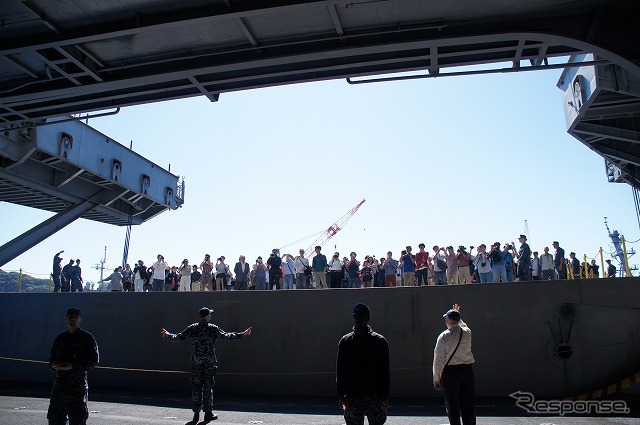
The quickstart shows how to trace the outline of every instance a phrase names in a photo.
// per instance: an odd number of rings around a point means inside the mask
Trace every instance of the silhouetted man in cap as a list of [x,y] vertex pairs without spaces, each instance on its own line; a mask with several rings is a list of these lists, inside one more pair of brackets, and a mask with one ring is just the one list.
[[606,261],[607,265],[606,271],[608,279],[609,278],[615,278],[616,276],[617,270],[615,266],[615,265],[612,264],[611,260],[607,259]]
[[60,292],[62,287],[62,268],[61,263],[63,259],[60,255],[65,251],[61,251],[54,255],[53,264],[52,278],[54,285],[54,292]]
[[87,404],[88,392],[87,371],[96,366],[99,360],[98,346],[93,336],[79,327],[83,317],[79,308],[71,308],[67,310],[65,319],[69,329],[57,336],[52,344],[49,366],[56,374],[47,417],[50,425],[65,425],[68,417],[69,425],[85,425],[89,415]]
[[390,381],[389,354],[388,344],[385,338],[372,330],[368,323],[370,319],[370,308],[364,304],[356,304],[352,311],[352,315],[354,323],[353,332],[342,337],[339,343],[337,357],[337,369],[336,380],[339,403],[344,412],[344,417],[347,425],[363,425],[365,415],[370,425],[381,425],[386,422]]

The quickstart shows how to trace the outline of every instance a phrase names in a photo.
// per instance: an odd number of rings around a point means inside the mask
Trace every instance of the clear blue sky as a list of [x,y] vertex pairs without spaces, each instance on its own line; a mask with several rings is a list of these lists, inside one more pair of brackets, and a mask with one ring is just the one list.
[[[345,228],[325,246],[325,252],[383,255],[390,249],[396,256],[405,245],[478,245],[482,243],[517,241],[527,219],[532,249],[540,251],[557,239],[565,250],[595,256],[600,246],[611,252],[603,217],[631,241],[640,238],[630,185],[606,182],[603,159],[566,133],[560,92],[555,86],[561,71],[444,78],[352,86],[343,80],[304,84],[222,94],[218,103],[211,103],[203,97],[125,108],[114,117],[90,120],[89,124],[128,147],[132,140],[134,150],[186,179],[186,201],[182,209],[167,212],[132,230],[129,262],[142,259],[149,265],[160,252],[172,264],[178,265],[184,257],[199,265],[205,253],[235,262],[241,253],[251,262],[271,250],[325,229],[365,197],[367,201]],[[107,264],[113,269],[121,260],[126,229],[80,219],[2,268],[6,270],[23,269],[33,274],[48,275],[54,253],[64,248],[64,259],[81,257],[85,281],[98,280],[99,272],[91,269],[101,258],[107,245]],[[4,203],[0,206],[3,219],[2,244],[48,218],[49,213]],[[312,242],[311,238],[285,249],[293,253]]]

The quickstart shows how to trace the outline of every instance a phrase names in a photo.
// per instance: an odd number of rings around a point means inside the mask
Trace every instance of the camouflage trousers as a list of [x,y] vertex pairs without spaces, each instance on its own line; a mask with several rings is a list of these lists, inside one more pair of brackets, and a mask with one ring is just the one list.
[[76,386],[58,385],[54,385],[47,414],[49,425],[66,425],[68,416],[69,421],[69,425],[85,425],[89,415],[87,406],[88,390],[86,386],[81,384]]
[[531,265],[526,263],[518,265],[518,275],[519,281],[528,281],[532,280],[531,277],[531,268],[530,270]]
[[347,406],[344,415],[346,425],[363,425],[365,416],[367,417],[369,425],[381,425],[385,423],[387,418],[387,414],[386,409],[381,406],[381,399],[376,396],[359,396],[355,397],[349,397],[347,400]]
[[194,362],[192,364],[192,375],[191,379],[192,387],[192,410],[197,413],[201,410],[205,412],[212,412],[213,408],[213,388],[215,384],[215,374],[217,367],[216,365],[209,362],[198,363]]

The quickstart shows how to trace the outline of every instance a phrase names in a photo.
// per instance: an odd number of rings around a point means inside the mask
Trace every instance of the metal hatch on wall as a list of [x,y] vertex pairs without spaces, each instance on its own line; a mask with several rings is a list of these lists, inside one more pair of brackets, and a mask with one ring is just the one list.
[[0,266],[11,260],[78,218],[83,218],[114,225],[140,224],[167,210],[180,208],[184,201],[184,184],[178,177],[80,121],[65,119],[50,120],[42,125],[17,127],[0,131],[0,201],[8,202],[54,212],[55,216],[15,239],[0,247]]

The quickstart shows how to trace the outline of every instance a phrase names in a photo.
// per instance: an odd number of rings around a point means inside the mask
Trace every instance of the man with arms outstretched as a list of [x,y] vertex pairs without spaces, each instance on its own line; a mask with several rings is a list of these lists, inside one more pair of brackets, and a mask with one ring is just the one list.
[[192,339],[193,347],[191,360],[192,364],[192,409],[194,413],[192,423],[195,425],[199,420],[199,412],[204,410],[204,423],[217,419],[217,415],[213,413],[213,389],[215,382],[215,371],[217,367],[217,359],[215,353],[215,344],[218,337],[229,340],[240,339],[252,334],[252,328],[248,328],[243,332],[226,332],[210,322],[213,310],[203,306],[199,311],[200,322],[194,323],[178,334],[172,334],[162,328],[161,335],[168,338],[175,342],[183,341],[188,337]]

